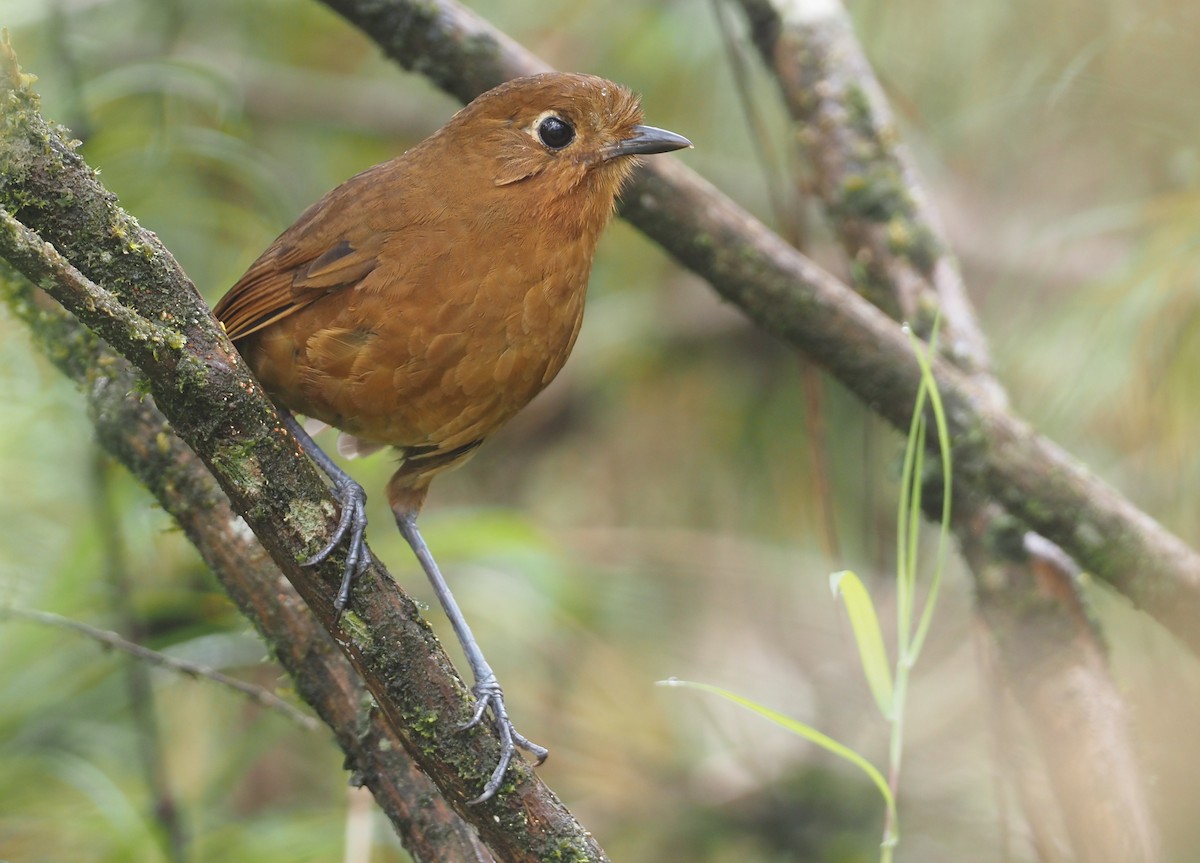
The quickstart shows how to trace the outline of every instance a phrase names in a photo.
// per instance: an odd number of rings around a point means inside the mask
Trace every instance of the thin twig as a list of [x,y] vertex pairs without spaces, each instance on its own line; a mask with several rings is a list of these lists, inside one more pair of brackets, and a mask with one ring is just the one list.
[[315,731],[323,727],[317,719],[264,688],[227,675],[208,666],[171,656],[130,641],[114,632],[98,628],[86,623],[49,612],[33,609],[6,606],[0,608],[0,617],[18,618],[63,630],[73,631],[108,647],[122,651],[146,663],[197,679],[206,679],[234,690],[261,706],[281,713],[308,731]]

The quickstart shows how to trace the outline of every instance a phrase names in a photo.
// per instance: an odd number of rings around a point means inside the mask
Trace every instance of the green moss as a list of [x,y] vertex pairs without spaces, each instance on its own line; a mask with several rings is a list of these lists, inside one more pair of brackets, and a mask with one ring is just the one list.
[[[211,390],[211,369],[202,359],[182,349],[187,343],[187,337],[174,329],[159,328],[161,336],[161,346],[179,355],[175,366],[174,385],[175,391],[187,397]],[[155,359],[160,359],[157,349]]]
[[40,100],[33,87],[38,77],[21,69],[15,52],[11,47],[6,29],[0,42],[0,85],[7,110],[3,114],[7,125],[16,121],[14,112],[21,108],[36,110],[40,110]]
[[1023,497],[1021,510],[1029,522],[1035,524],[1042,524],[1053,523],[1062,513],[1057,513],[1042,500],[1035,497]]
[[865,91],[857,85],[851,85],[845,92],[843,100],[851,126],[860,134],[871,137],[873,133],[872,120],[872,113],[869,100]]
[[[285,517],[285,521],[295,527],[301,536],[308,537],[321,536],[325,530],[330,517],[335,514],[330,503],[326,500],[315,502],[294,498],[289,503]],[[253,460],[256,469],[257,471],[257,460]]]
[[[924,341],[930,341],[934,328],[939,316],[940,310],[937,296],[931,292],[925,291],[917,295],[915,310],[914,308],[909,322],[914,334]],[[949,345],[949,341],[944,339],[938,344],[943,354]]]
[[426,711],[409,721],[409,726],[413,733],[427,740],[435,740],[439,738],[439,717],[437,713],[433,711]]
[[[253,442],[242,442],[237,444],[220,444],[213,453],[212,461],[223,473],[239,487],[247,489],[251,495],[256,496],[262,492],[263,483],[262,472],[254,452],[255,448]],[[296,517],[303,515],[301,502],[293,500],[289,512],[289,518],[293,509],[297,510]]]
[[586,849],[581,848],[571,840],[567,840],[562,844],[554,848],[542,859],[556,863],[579,863],[589,860],[591,856]]
[[1076,540],[1083,549],[1098,550],[1105,544],[1106,538],[1103,532],[1091,522],[1082,519],[1076,525],[1073,531]]
[[[421,751],[427,756],[434,758],[440,757],[443,740],[439,715],[433,711],[423,711],[418,713],[406,713],[404,717],[406,726],[413,739],[419,742]],[[467,774],[473,763],[459,759],[457,766],[459,770]]]
[[339,624],[343,631],[355,645],[365,652],[370,647],[372,640],[371,631],[357,614],[350,609],[345,609],[342,614]]
[[839,197],[832,207],[834,215],[840,218],[855,218],[884,224],[899,216],[906,217],[911,214],[912,202],[898,170],[886,164],[876,163],[867,168],[865,172],[850,175],[843,183]]
[[892,285],[886,272],[883,271],[870,260],[870,254],[864,249],[862,255],[850,262],[851,281],[856,291],[892,317],[900,317],[900,311]]
[[995,557],[1006,560],[1023,561],[1027,555],[1024,546],[1024,535],[1027,529],[1022,522],[1006,514],[1002,514],[990,520],[987,534],[984,538],[984,542]]
[[910,211],[894,214],[887,224],[886,233],[889,251],[908,260],[919,270],[929,274],[941,252],[940,245],[931,231],[925,225],[913,223]]

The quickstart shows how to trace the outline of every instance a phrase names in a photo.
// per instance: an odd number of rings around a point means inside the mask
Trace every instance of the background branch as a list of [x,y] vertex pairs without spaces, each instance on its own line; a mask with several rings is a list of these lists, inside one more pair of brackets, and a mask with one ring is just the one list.
[[[968,374],[990,407],[1002,411],[1009,402],[1003,386],[991,373],[991,359],[950,246],[844,8],[838,2],[815,4],[802,16],[774,0],[740,0],[756,46],[778,83],[826,214],[852,266],[859,292],[894,318],[912,320],[927,333],[935,311],[940,318],[939,346],[944,357]],[[1084,612],[1077,571],[1049,542],[1016,526],[1008,515],[980,495],[957,495],[953,529],[976,582],[978,606],[1000,660],[985,667],[998,669],[1041,749],[1076,860],[1149,861],[1158,859],[1159,843],[1145,786],[1136,759],[1130,724],[1093,619]],[[1048,820],[1045,806],[1026,806],[1026,819],[1035,824]],[[1019,762],[1002,752],[998,765]]]
[[807,12],[789,17],[779,3],[768,0],[739,0],[754,43],[774,77],[796,129],[795,139],[816,180],[814,187],[828,219],[850,262],[855,289],[894,319],[911,322],[926,339],[935,313],[941,313],[940,351],[1002,409],[1007,401],[1002,388],[990,374],[992,363],[967,292],[959,266],[932,203],[888,107],[887,100],[854,33],[852,22],[839,2],[809,7]]

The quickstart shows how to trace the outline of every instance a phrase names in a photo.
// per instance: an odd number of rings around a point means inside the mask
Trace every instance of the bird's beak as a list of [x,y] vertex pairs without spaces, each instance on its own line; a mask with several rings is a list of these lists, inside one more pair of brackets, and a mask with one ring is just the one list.
[[607,148],[604,156],[609,159],[621,156],[659,154],[692,147],[692,143],[685,137],[663,129],[644,125],[637,125],[632,128],[632,134]]

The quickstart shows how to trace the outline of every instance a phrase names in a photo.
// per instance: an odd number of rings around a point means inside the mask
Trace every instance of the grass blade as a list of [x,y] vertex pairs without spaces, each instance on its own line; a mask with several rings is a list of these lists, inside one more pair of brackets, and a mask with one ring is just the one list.
[[894,707],[893,688],[889,662],[878,617],[869,593],[858,576],[853,571],[845,570],[830,575],[830,585],[835,597],[840,596],[844,603],[849,617],[860,659],[869,687],[884,718],[892,720]]
[[[861,769],[879,789],[890,815],[889,823],[895,823],[895,801],[887,782],[877,768],[857,752],[807,724],[786,716],[746,698],[716,686],[672,678],[667,680],[659,681],[659,685],[689,688],[713,694],[745,708],[795,734],[804,738]],[[885,837],[885,842],[894,842],[894,837]]]

